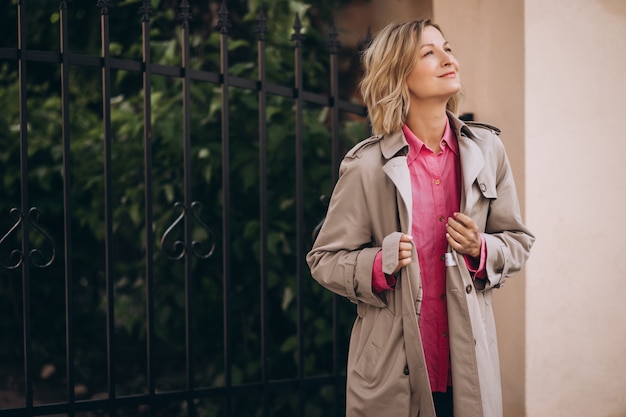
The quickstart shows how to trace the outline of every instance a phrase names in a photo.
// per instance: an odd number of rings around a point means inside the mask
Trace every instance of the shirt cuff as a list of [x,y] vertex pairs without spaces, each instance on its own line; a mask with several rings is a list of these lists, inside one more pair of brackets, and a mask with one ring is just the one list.
[[382,266],[382,251],[379,251],[375,257],[372,269],[372,290],[377,293],[394,288],[396,281],[395,277],[391,275],[384,274]]
[[467,255],[464,255],[465,262],[469,270],[474,278],[479,278],[483,279],[486,278],[486,267],[485,269],[487,252],[486,246],[486,242],[482,234],[480,234],[481,244],[480,254],[479,257],[471,257]]

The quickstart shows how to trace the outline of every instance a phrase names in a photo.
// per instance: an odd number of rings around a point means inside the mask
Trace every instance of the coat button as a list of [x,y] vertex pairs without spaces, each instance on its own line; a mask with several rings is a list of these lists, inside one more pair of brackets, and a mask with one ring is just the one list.
[[409,375],[409,370],[408,365],[404,367],[404,375]]
[[481,191],[485,192],[486,190],[486,185],[484,183],[480,183],[480,187]]
[[466,293],[469,294],[472,292],[472,285],[467,285],[466,288]]

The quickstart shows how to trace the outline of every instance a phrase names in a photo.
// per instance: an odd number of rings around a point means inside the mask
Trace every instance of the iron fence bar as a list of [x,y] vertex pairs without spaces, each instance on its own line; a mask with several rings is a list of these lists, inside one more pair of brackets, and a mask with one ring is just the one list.
[[221,4],[218,14],[218,28],[220,32],[220,47],[221,95],[221,105],[222,165],[223,225],[222,229],[223,239],[223,307],[224,333],[223,337],[224,355],[224,383],[227,389],[225,401],[225,417],[231,416],[232,402],[231,388],[232,384],[231,343],[230,325],[231,293],[231,247],[230,224],[231,201],[230,178],[230,148],[229,125],[229,108],[230,104],[229,97],[230,78],[229,73],[228,47],[229,23],[228,12],[225,0]]
[[68,417],[74,417],[75,387],[74,344],[73,309],[73,281],[72,262],[71,207],[70,197],[71,193],[70,174],[70,140],[69,77],[69,19],[66,0],[61,0],[60,5],[60,18],[59,22],[60,28],[61,74],[61,93],[63,168],[64,244],[65,285],[66,331],[66,360]]
[[193,287],[192,264],[192,219],[191,170],[191,136],[190,113],[191,108],[190,95],[190,77],[189,73],[190,65],[189,26],[190,15],[189,10],[190,6],[187,0],[182,0],[180,7],[181,11],[178,18],[181,23],[181,38],[183,79],[182,77],[183,134],[184,147],[183,152],[184,161],[183,165],[184,197],[185,214],[184,219],[185,254],[184,263],[185,289],[185,338],[186,360],[186,378],[188,394],[187,403],[187,415],[191,417],[195,416],[195,405],[193,399],[194,383],[192,321],[192,295]]
[[339,101],[339,80],[338,57],[338,51],[340,44],[336,27],[333,25],[329,34],[330,60],[330,104],[331,110],[330,114],[331,118],[331,159],[332,171],[331,175],[332,181],[332,185],[336,183],[338,176],[340,157],[340,140],[339,136],[340,130],[340,110],[338,105]]
[[150,39],[150,17],[152,13],[150,0],[143,0],[139,12],[142,17],[142,42],[143,72],[142,76],[143,84],[143,113],[144,129],[143,133],[144,149],[144,181],[145,185],[144,196],[144,211],[145,243],[146,303],[146,359],[148,394],[148,412],[150,417],[155,415],[154,403],[155,393],[154,357],[153,353],[154,343],[154,268],[153,262],[154,252],[153,212],[152,157],[151,90],[151,75],[150,64],[151,60]]
[[295,100],[295,156],[296,178],[295,190],[296,202],[296,275],[297,325],[297,368],[298,390],[298,416],[304,416],[304,391],[302,382],[304,378],[304,331],[303,327],[304,319],[303,280],[304,239],[303,226],[303,204],[304,200],[303,185],[303,111],[304,101],[301,93],[303,89],[302,46],[302,26],[298,13],[296,15],[293,27],[294,32],[291,38],[294,43],[294,68],[295,84],[294,88]]
[[[24,51],[21,55],[23,59],[28,61],[52,63],[61,63],[61,53],[41,51]],[[69,54],[68,65],[100,68],[101,64],[101,57],[76,54]],[[183,74],[183,68],[154,63],[149,63],[150,72],[154,75],[182,78]],[[109,62],[110,68],[138,72],[144,71],[145,65],[141,62],[110,57]],[[208,82],[220,85],[222,79],[221,74],[202,70],[190,69],[189,74],[191,80]],[[267,94],[291,98],[295,98],[293,87],[284,86],[267,82],[265,87]],[[253,91],[258,89],[258,81],[231,75],[229,77],[230,86]],[[304,101],[325,106],[330,106],[330,96],[306,91],[301,91],[300,93]],[[336,104],[340,110],[363,116],[365,115],[365,106],[346,100],[339,99]],[[6,59],[17,60],[18,53],[17,49],[9,48],[0,48],[0,58]]]
[[[149,404],[149,401],[153,401],[155,405],[169,404],[184,401],[188,398],[188,392],[183,390],[156,393],[153,400],[149,400],[149,395],[143,394],[118,396],[114,399],[103,398],[99,399],[77,400],[74,406],[76,412],[84,412],[104,410],[111,407],[110,403],[115,402],[119,408],[140,406]],[[238,395],[258,392],[263,389],[263,382],[234,385],[230,387],[217,387],[197,388],[193,395],[195,399],[218,398],[227,395],[229,391]],[[64,414],[68,413],[68,405],[64,403],[55,403],[53,404],[40,404],[32,406],[32,415],[40,416]],[[321,375],[305,378],[302,382],[304,387],[318,387],[332,385],[335,379],[333,375]],[[293,387],[293,379],[283,379],[279,380],[268,380],[266,386],[269,391],[281,391]],[[24,408],[5,408],[0,411],[1,417],[22,417],[26,416]]]
[[261,353],[261,379],[263,387],[262,408],[262,416],[268,416],[268,406],[267,383],[268,379],[267,364],[267,341],[268,337],[267,298],[268,285],[267,280],[267,260],[268,256],[267,243],[268,231],[267,196],[267,93],[265,88],[266,80],[266,66],[265,33],[267,33],[266,18],[261,7],[257,16],[257,26],[256,31],[258,38],[257,44],[258,64],[258,98],[259,120],[259,174],[260,228],[259,234],[260,252],[260,264],[259,268],[260,282]]
[[[33,404],[32,336],[31,331],[31,303],[30,294],[31,290],[30,273],[30,263],[22,261],[23,331],[24,343],[23,342],[24,365],[26,415],[31,417]],[[18,56],[19,86],[20,128],[20,169],[21,203],[21,213],[23,217],[29,206],[28,183],[27,179],[28,173],[28,128],[27,89],[27,61]],[[18,51],[26,51],[26,13],[24,1],[18,1]],[[29,253],[29,222],[27,217],[22,223],[22,243],[21,254],[22,260]]]
[[[303,289],[304,233],[303,110],[306,102],[330,107],[334,184],[338,167],[340,111],[364,115],[366,110],[361,106],[339,98],[337,54],[331,51],[331,90],[329,96],[304,91],[300,23],[297,14],[294,35],[295,87],[288,87],[267,83],[265,72],[265,39],[258,35],[259,70],[257,81],[229,75],[228,50],[228,13],[225,0],[220,9],[220,74],[192,69],[189,65],[189,29],[183,28],[183,61],[180,67],[160,65],[150,62],[150,24],[145,9],[142,28],[143,58],[141,62],[109,57],[109,25],[108,10],[112,0],[99,0],[97,4],[101,9],[101,57],[70,54],[68,46],[68,17],[66,0],[60,0],[61,53],[26,50],[25,37],[26,30],[24,0],[18,0],[18,49],[0,48],[0,57],[18,60],[20,79],[20,142],[23,147],[21,169],[27,171],[27,145],[26,68],[28,61],[59,63],[61,68],[65,256],[67,375],[67,404],[33,405],[32,347],[30,317],[30,266],[23,265],[25,406],[17,415],[42,415],[46,412],[61,409],[71,417],[78,411],[106,408],[112,417],[121,406],[129,404],[148,404],[152,416],[156,411],[155,405],[175,399],[187,400],[189,416],[194,415],[193,404],[195,399],[223,395],[226,400],[226,415],[230,417],[233,395],[246,390],[263,390],[263,415],[268,415],[268,391],[293,387],[294,380],[273,381],[269,379],[267,364],[267,159],[266,149],[267,139],[267,94],[294,99],[296,110],[296,241],[297,328],[297,379],[299,415],[304,415],[304,389],[310,386],[335,385],[335,414],[339,415],[337,408],[340,383],[345,383],[345,375],[341,375],[338,353],[337,303],[333,300],[333,376],[306,378],[304,366],[304,318]],[[191,154],[185,155],[185,202],[182,212],[185,224],[186,336],[188,389],[175,394],[155,392],[153,345],[154,331],[153,278],[152,183],[152,141],[150,94],[152,74],[183,79],[183,132],[186,152],[190,152],[191,138],[189,111],[191,103],[189,89],[192,81],[220,83],[222,92],[222,186],[224,194],[223,236],[224,296],[224,386],[213,389],[195,389],[193,375],[191,304],[191,224],[195,203],[191,201]],[[107,365],[109,398],[104,400],[76,401],[74,397],[75,382],[71,252],[70,162],[69,73],[72,65],[100,68],[102,73],[103,119],[105,146],[105,251],[107,295]],[[144,150],[146,249],[146,296],[148,395],[135,397],[117,397],[115,389],[115,364],[114,289],[111,184],[111,72],[114,68],[142,72],[144,80]],[[257,91],[259,99],[260,188],[261,290],[261,341],[262,375],[260,384],[232,385],[231,340],[230,195],[229,91],[231,87]],[[22,174],[22,236],[27,236],[33,211],[24,212],[28,206],[27,175]],[[150,0],[142,0],[144,7],[150,4]],[[31,253],[23,245],[22,254]],[[188,7],[188,1],[183,0],[181,5]],[[28,239],[22,239],[22,244],[28,245]]]
[[[334,23],[329,34],[330,64],[330,96],[331,110],[330,114],[331,120],[331,174],[332,184],[335,184],[338,178],[340,158],[340,118],[339,97],[339,81],[338,50],[340,46],[337,30]],[[338,306],[339,296],[335,294],[332,298],[332,317],[333,339],[333,373],[335,377],[334,397],[333,401],[334,409],[334,416],[339,417],[342,412],[340,394],[341,390],[340,365],[340,356],[338,314]]]
[[[371,31],[371,29],[368,25],[368,30],[367,30],[365,39],[363,41],[360,46],[359,52],[361,53],[367,49],[371,43],[373,38]],[[363,114],[366,118],[368,127],[368,131],[370,135],[374,133],[373,132],[371,122],[369,117],[367,117],[368,113],[366,108],[364,106],[363,110]]]
[[2,59],[6,59],[13,60],[17,61],[21,55],[21,54],[18,49],[19,48],[0,48],[0,58]]
[[[107,368],[108,396],[111,400],[116,398],[116,377],[115,373],[116,363],[115,346],[114,277],[112,253],[113,255],[113,234],[112,225],[113,221],[112,206],[112,161],[111,94],[110,42],[109,9],[112,0],[98,0],[97,5],[100,9],[101,33],[101,48],[102,100],[104,147],[104,195],[105,247],[105,274],[107,301],[106,308],[107,354]],[[116,417],[116,401],[109,401],[109,417]]]

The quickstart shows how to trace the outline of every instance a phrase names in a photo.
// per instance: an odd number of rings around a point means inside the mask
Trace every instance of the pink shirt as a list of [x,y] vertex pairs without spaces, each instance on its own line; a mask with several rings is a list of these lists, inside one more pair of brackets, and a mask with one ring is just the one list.
[[[442,138],[439,144],[440,152],[435,154],[404,125],[403,132],[410,148],[407,161],[411,177],[413,204],[413,222],[411,231],[418,256],[423,289],[423,298],[420,317],[420,331],[432,392],[444,392],[451,383],[447,312],[444,256],[447,249],[446,229],[447,219],[460,209],[461,174],[458,143],[448,121]],[[396,279],[392,276],[385,276],[382,270],[382,253],[379,252],[374,263],[372,284],[374,291],[379,292],[393,287]],[[474,272],[476,277],[484,276],[485,243],[481,236],[482,244],[480,261],[466,257],[467,266]]]

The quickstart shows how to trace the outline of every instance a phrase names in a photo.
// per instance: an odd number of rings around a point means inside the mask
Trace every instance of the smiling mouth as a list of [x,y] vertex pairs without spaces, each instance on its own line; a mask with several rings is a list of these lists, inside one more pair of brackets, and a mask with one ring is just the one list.
[[456,73],[454,72],[449,72],[444,74],[440,76],[439,77],[439,78],[443,78],[456,77]]

